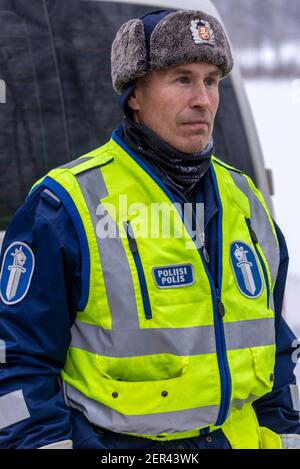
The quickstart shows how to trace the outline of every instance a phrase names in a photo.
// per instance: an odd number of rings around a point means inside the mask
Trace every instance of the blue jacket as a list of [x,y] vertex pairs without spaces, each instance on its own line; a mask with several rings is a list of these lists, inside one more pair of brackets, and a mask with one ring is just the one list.
[[[41,184],[26,200],[13,217],[5,236],[1,253],[1,266],[7,249],[13,242],[21,242],[30,247],[35,259],[35,266],[27,294],[20,302],[8,305],[0,298],[0,342],[5,349],[5,363],[0,364],[0,448],[33,448],[68,439],[74,440],[74,447],[90,447],[101,448],[98,435],[80,412],[70,408],[65,404],[60,385],[60,371],[64,364],[71,338],[70,329],[75,319],[82,288],[80,247],[73,223],[61,202],[51,197]],[[280,245],[280,266],[274,294],[276,319],[276,337],[277,351],[273,392],[256,401],[254,405],[260,424],[280,434],[300,434],[299,414],[295,405],[295,378],[293,372],[295,364],[291,357],[295,351],[295,337],[281,315],[284,291],[288,266],[288,254],[284,236],[275,224]],[[205,201],[205,229],[212,275],[216,275],[214,254],[217,241],[217,230],[216,215],[218,211],[218,204],[213,192],[208,171],[197,191],[197,201]],[[11,392],[21,400],[20,420],[7,425],[1,421],[1,408],[6,402]],[[227,447],[221,433],[217,447]]]

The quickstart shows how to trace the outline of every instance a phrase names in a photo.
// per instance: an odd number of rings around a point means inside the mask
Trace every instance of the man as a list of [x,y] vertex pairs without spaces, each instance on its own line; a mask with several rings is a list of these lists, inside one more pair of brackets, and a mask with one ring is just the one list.
[[[112,79],[125,114],[123,124],[108,143],[79,159],[52,171],[35,186],[7,229],[2,252],[0,330],[2,357],[0,411],[0,447],[17,448],[261,448],[300,447],[299,404],[292,357],[294,336],[281,316],[288,257],[284,237],[271,218],[262,196],[247,176],[215,158],[212,137],[213,126],[219,100],[218,82],[231,71],[233,65],[230,47],[222,27],[215,18],[200,11],[177,11],[160,10],[121,25],[112,46]],[[154,209],[158,205],[163,211],[163,221],[168,219],[170,231],[166,234]]]

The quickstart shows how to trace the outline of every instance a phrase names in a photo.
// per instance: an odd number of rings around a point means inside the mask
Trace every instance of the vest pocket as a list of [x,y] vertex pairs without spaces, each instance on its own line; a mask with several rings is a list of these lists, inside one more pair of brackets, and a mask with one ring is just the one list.
[[257,238],[256,234],[251,225],[251,221],[249,218],[245,218],[246,222],[253,245],[259,261],[263,274],[265,282],[267,293],[267,307],[269,310],[270,298],[270,287],[268,275],[266,266],[261,253],[260,251],[258,238]]
[[275,355],[275,345],[265,345],[267,346],[254,347],[250,348],[252,357],[255,374],[258,380],[256,386],[256,391],[254,394],[258,396],[261,396],[271,391],[273,387],[274,377]]
[[[157,414],[158,421],[156,421],[157,429],[157,434],[166,433],[171,421],[160,412],[171,412],[177,410],[184,410],[186,406],[187,391],[188,385],[186,381],[187,371],[188,367],[171,371],[165,375],[153,376],[147,375],[147,365],[138,373],[141,361],[135,362],[135,367],[131,369],[132,373],[130,377],[130,371],[121,369],[122,363],[116,365],[117,369],[114,370],[110,367],[105,370],[102,368],[108,365],[103,363],[103,357],[100,358],[96,378],[97,387],[96,392],[102,395],[98,400],[115,411],[125,415],[145,415],[145,427],[147,427],[147,414]],[[127,428],[126,432],[131,433],[150,433],[144,427],[144,431],[140,431],[131,423]],[[174,418],[174,423],[171,425],[180,425],[178,419]],[[176,433],[183,430],[175,427]],[[123,369],[127,364],[123,363]]]
[[142,356],[128,357],[120,358],[97,355],[96,359],[97,369],[100,376],[109,380],[127,382],[143,382],[168,381],[185,375],[189,367],[189,358],[185,356],[180,356],[169,354],[159,354],[155,355],[150,355],[146,357]]
[[128,222],[124,222],[124,228],[128,239],[129,247],[132,253],[136,267],[138,275],[141,292],[142,296],[144,311],[146,319],[152,319],[152,312],[151,307],[147,285],[144,272],[143,267],[138,248],[134,232],[130,221],[126,221]]

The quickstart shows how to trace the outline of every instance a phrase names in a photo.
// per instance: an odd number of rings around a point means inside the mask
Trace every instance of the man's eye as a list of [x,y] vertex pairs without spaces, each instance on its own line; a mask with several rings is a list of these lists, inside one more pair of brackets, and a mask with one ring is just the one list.
[[209,86],[213,86],[217,84],[217,81],[215,79],[211,78],[210,78],[206,80],[206,84]]
[[190,83],[190,78],[185,76],[181,76],[183,77],[179,77],[177,80],[178,82],[182,84],[186,84]]

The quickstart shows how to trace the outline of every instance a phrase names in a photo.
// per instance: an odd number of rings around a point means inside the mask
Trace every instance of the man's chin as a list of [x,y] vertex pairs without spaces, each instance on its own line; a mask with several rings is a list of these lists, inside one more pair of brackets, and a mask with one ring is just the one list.
[[181,146],[174,146],[174,148],[183,153],[190,154],[200,153],[201,152],[206,148],[207,144],[205,145],[201,145],[193,146],[189,145]]
[[198,139],[194,141],[192,137],[191,137],[189,138],[188,138],[183,142],[178,143],[175,147],[176,148],[180,151],[184,153],[190,154],[193,153],[199,153],[205,149],[209,141],[209,138],[202,139],[200,140]]
[[178,151],[189,154],[194,153],[198,153],[205,149],[209,141],[210,137],[206,132],[204,136],[203,133],[200,135],[191,134],[183,135],[177,135],[175,139],[170,138],[161,136],[162,139],[171,146]]

